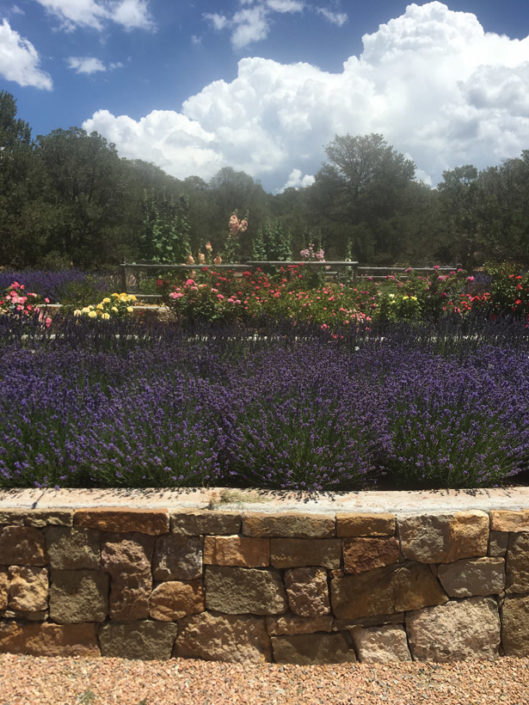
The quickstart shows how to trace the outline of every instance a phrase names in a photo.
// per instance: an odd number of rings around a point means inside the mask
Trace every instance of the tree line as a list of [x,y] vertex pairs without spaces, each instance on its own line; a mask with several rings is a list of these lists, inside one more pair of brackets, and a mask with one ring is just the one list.
[[228,219],[234,209],[248,220],[248,229],[240,239],[240,259],[299,259],[299,251],[311,243],[325,250],[327,259],[352,259],[371,265],[410,264],[459,264],[468,269],[487,262],[509,261],[529,265],[529,149],[499,165],[481,171],[468,164],[443,172],[443,180],[434,189],[417,180],[415,164],[388,144],[382,135],[338,136],[326,147],[326,159],[311,186],[270,195],[246,173],[223,167],[209,182],[193,175],[181,181],[146,161],[120,158],[114,145],[95,132],[90,134],[80,128],[60,129],[32,138],[30,126],[18,117],[14,97],[4,91],[0,93],[0,266],[58,268],[73,266],[86,269],[114,266],[122,261],[184,262],[191,253],[195,258],[206,250],[223,255],[228,237]]

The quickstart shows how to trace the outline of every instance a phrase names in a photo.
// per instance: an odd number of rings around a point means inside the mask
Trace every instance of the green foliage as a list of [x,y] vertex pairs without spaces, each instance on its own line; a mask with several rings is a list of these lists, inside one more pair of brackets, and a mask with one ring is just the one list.
[[281,222],[277,219],[267,219],[264,225],[259,229],[258,234],[252,243],[252,259],[258,260],[285,261],[292,259],[292,251],[291,234],[282,227]]
[[[469,270],[485,261],[514,261],[526,268],[529,264],[529,149],[517,157],[480,172],[471,164],[444,171],[443,180],[435,190],[415,180],[415,164],[387,143],[382,135],[337,135],[326,148],[327,160],[316,175],[313,186],[270,195],[246,173],[225,166],[208,182],[194,175],[180,181],[147,162],[120,158],[114,146],[97,133],[89,134],[77,127],[53,131],[32,141],[30,126],[17,116],[16,102],[11,94],[0,90],[0,265],[58,268],[67,263],[86,269],[145,259],[162,263],[182,262],[211,242],[213,253],[222,253],[224,261],[288,260],[310,241],[323,243],[329,259],[353,259],[369,264],[390,265],[399,262],[457,264]],[[246,237],[228,237],[224,220],[235,203],[243,213],[252,213]]]
[[144,211],[143,230],[141,237],[142,255],[144,259],[158,263],[184,263],[191,251],[190,239],[189,208],[188,200],[182,195],[176,202],[171,199],[157,199],[152,191],[150,194],[144,193]]

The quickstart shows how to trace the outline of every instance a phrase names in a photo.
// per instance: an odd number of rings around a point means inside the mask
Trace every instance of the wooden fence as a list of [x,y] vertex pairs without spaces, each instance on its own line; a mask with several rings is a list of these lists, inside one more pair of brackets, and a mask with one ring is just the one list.
[[323,269],[326,278],[335,280],[352,282],[358,279],[369,279],[381,280],[392,274],[398,274],[402,277],[406,277],[409,272],[425,273],[437,271],[453,271],[460,265],[437,267],[371,266],[367,265],[360,266],[357,261],[264,261],[250,260],[243,263],[214,265],[204,264],[180,264],[130,263],[125,262],[121,264],[121,286],[123,292],[133,293],[144,299],[157,299],[162,298],[157,294],[140,294],[140,289],[143,273],[157,274],[172,271],[213,269],[218,270],[230,270],[236,273],[259,267],[263,269],[274,268],[296,265],[302,265],[316,271]]

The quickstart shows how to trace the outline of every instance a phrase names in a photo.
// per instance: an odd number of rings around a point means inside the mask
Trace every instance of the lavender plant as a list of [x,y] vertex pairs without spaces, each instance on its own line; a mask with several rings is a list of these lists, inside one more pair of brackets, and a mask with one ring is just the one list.
[[527,469],[529,454],[529,379],[528,330],[522,325],[446,320],[439,326],[381,324],[369,330],[348,328],[333,338],[316,326],[267,326],[264,320],[260,329],[199,325],[194,329],[117,318],[97,327],[82,318],[54,318],[53,331],[0,318],[0,486],[159,486],[228,485],[316,491],[378,487],[477,487],[511,482]]

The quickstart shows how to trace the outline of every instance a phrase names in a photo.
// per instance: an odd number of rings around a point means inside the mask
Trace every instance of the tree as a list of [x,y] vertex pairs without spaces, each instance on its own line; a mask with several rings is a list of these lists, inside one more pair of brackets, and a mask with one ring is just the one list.
[[437,186],[440,197],[441,209],[449,228],[450,248],[465,269],[471,269],[475,263],[479,239],[479,198],[478,171],[473,165],[464,165],[443,173],[443,181]]
[[35,158],[30,127],[26,122],[16,117],[17,111],[16,102],[12,95],[4,91],[0,91],[0,263],[8,263],[15,266],[21,266],[34,263],[43,245],[46,218],[44,216],[41,200],[42,184],[42,176]]
[[[388,248],[388,233],[390,229],[385,222],[403,209],[405,191],[414,178],[415,164],[388,144],[380,134],[372,134],[365,136],[338,136],[325,148],[329,161],[318,172],[312,187],[314,215],[323,214],[324,218],[339,224],[348,226],[352,239],[360,232],[364,239],[368,232],[373,240],[372,247],[375,252],[385,252]],[[336,250],[345,250],[346,242],[332,242]]]
[[46,170],[47,180],[46,198],[54,210],[53,230],[47,243],[49,249],[69,255],[75,264],[84,267],[102,263],[116,263],[121,258],[120,235],[125,208],[122,165],[115,148],[96,132],[88,134],[82,129],[73,127],[67,130],[60,129],[52,131],[48,136],[38,136],[38,154]]

